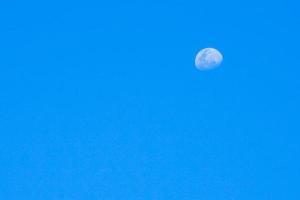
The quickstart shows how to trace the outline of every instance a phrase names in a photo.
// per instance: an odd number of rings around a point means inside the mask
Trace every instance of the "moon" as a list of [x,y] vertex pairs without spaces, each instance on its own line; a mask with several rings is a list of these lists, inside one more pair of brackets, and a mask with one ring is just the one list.
[[223,60],[223,56],[222,55],[217,49],[213,48],[204,48],[197,53],[195,60],[195,65],[197,69],[202,70],[207,70],[212,69],[217,67],[221,64]]

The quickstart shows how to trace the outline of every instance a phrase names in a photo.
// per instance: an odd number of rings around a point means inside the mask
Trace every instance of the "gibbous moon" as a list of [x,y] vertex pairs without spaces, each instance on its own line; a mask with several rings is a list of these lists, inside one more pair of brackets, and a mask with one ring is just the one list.
[[223,60],[223,56],[222,55],[217,49],[211,48],[204,48],[197,53],[195,60],[195,65],[197,69],[201,70],[205,70],[212,69],[217,67],[221,64]]

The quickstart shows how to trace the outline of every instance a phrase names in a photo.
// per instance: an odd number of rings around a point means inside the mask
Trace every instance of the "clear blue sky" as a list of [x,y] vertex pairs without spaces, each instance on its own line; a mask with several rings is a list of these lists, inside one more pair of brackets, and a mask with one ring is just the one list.
[[[0,199],[7,200],[85,200],[89,199],[110,200],[272,200],[299,200],[300,160],[300,73],[299,50],[300,41],[299,14],[300,3],[296,0],[210,1],[193,0],[169,1],[150,0],[146,1],[19,1],[0,2]],[[202,72],[194,68],[194,59],[198,50],[206,47],[215,47],[223,53],[224,59],[222,66],[214,70]]]

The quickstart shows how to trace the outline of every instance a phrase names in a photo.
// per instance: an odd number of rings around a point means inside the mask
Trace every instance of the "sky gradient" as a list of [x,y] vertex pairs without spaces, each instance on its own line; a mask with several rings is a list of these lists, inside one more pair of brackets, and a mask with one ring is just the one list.
[[[254,0],[250,2],[228,0],[202,1],[196,0],[150,1],[22,1],[14,0],[0,3],[0,195],[0,199],[11,200],[21,199],[34,200],[84,200],[88,199],[113,200],[199,200],[265,200],[299,200],[300,160],[300,130],[299,124],[300,100],[299,23],[300,15],[298,1]],[[200,71],[195,68],[194,61],[197,52],[204,47],[214,47],[222,52],[224,59],[221,67],[208,71]]]

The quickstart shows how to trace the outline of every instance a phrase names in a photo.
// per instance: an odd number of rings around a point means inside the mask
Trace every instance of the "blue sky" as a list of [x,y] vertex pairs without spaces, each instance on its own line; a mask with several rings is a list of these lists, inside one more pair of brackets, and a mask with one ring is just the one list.
[[[300,140],[299,113],[300,109],[299,10],[300,3],[296,1],[207,1],[108,1],[30,1],[1,2],[0,13],[0,199],[11,200],[19,199],[38,200],[74,200],[97,199],[110,200],[159,199],[251,200],[256,199],[300,200],[299,184],[300,174]],[[221,67],[210,71],[198,71],[194,66],[194,59],[197,52],[204,47],[215,47],[223,53],[224,61]]]

